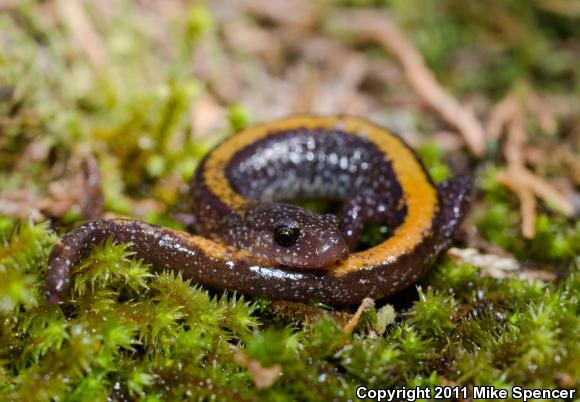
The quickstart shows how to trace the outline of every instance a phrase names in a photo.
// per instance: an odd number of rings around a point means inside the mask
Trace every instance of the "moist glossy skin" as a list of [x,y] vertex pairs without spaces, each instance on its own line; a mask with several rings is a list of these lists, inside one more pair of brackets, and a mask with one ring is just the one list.
[[[337,218],[332,215],[319,215],[308,210],[284,203],[252,202],[237,211],[232,209],[229,213],[216,218],[211,224],[220,224],[212,231],[205,231],[206,227],[198,224],[198,233],[204,233],[209,237],[246,251],[258,258],[269,261],[277,265],[293,268],[324,268],[347,258],[349,254],[347,245],[340,231]],[[282,244],[278,243],[276,233],[277,228],[289,228],[295,237]],[[194,183],[193,188],[198,188]]]
[[[308,261],[321,247],[313,243],[296,250],[295,257],[288,263],[280,250],[273,251],[276,245],[266,244],[262,247],[247,243],[257,237],[254,227],[263,227],[268,224],[272,214],[266,213],[258,215],[246,212],[247,206],[240,206],[228,201],[227,189],[213,185],[205,179],[208,175],[216,175],[211,153],[201,164],[192,184],[195,211],[212,210],[216,213],[197,213],[196,232],[210,235],[214,239],[248,250],[257,255],[270,257],[276,263],[287,266],[323,268],[335,262],[336,258],[344,255],[346,246],[354,251],[364,222],[371,221],[389,223],[394,227],[404,216],[405,204],[401,202],[402,192],[394,174],[391,163],[373,142],[359,136],[354,136],[337,127],[330,129],[309,129],[299,128],[273,132],[236,152],[223,167],[226,182],[230,184],[230,190],[249,200],[259,201],[261,205],[273,205],[290,215],[298,213],[299,208],[278,204],[286,200],[296,201],[322,198],[343,201],[345,205],[340,225],[333,227],[322,222],[316,222],[316,218],[294,217],[300,226],[307,225],[305,233],[316,231],[310,238],[324,242],[326,237],[333,241],[326,243],[328,258],[320,257],[318,261]],[[230,234],[231,227],[244,228]],[[217,149],[227,149],[227,142]]]
[[[357,304],[365,297],[382,298],[414,283],[426,270],[440,252],[447,247],[468,205],[468,183],[462,177],[435,187],[415,155],[400,139],[389,132],[360,119],[349,117],[293,117],[248,129],[221,143],[202,161],[192,181],[193,206],[192,219],[197,236],[131,220],[104,220],[89,222],[68,233],[54,249],[50,257],[47,284],[47,297],[50,303],[60,302],[68,288],[70,270],[96,244],[111,236],[116,242],[131,242],[133,250],[146,261],[162,268],[176,271],[203,284],[276,299],[303,301],[315,300],[331,305]],[[364,223],[369,221],[387,224],[394,234],[382,243],[368,250],[356,251],[357,242]],[[316,214],[284,202],[318,198],[333,199],[345,203],[340,220],[333,216]]]

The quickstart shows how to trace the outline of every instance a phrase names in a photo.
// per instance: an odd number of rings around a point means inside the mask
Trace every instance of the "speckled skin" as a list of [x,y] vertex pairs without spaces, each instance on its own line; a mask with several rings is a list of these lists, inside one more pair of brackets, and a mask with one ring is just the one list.
[[[234,209],[207,187],[203,179],[206,161],[212,157],[211,153],[202,162],[192,182],[192,187],[196,222],[194,226],[196,232],[248,251],[257,256],[273,261],[282,266],[306,268],[323,268],[347,257],[348,249],[354,250],[364,221],[386,222],[395,225],[400,222],[405,211],[404,203],[397,204],[402,195],[390,163],[384,159],[384,155],[370,142],[339,130],[328,132],[299,129],[275,133],[255,142],[236,153],[226,166],[226,177],[232,188],[246,199],[257,201]],[[341,222],[283,203],[283,201],[297,201],[322,198],[343,201],[345,205]],[[305,237],[301,243],[291,248],[278,246],[271,237],[276,222],[290,219],[301,223]]]
[[[468,205],[468,181],[461,177],[435,187],[422,166],[402,141],[388,132],[357,119],[339,118],[301,118],[264,125],[260,135],[248,132],[217,147],[201,163],[192,182],[194,226],[200,237],[132,220],[100,220],[83,224],[68,234],[55,247],[50,257],[47,284],[47,298],[50,303],[60,302],[69,286],[70,269],[96,244],[111,236],[115,242],[130,242],[137,255],[155,266],[180,272],[185,276],[205,285],[236,290],[245,294],[295,301],[315,300],[331,305],[347,305],[359,303],[365,297],[380,298],[396,292],[416,281],[426,270],[440,252],[447,247]],[[384,223],[394,230],[399,243],[391,242],[366,251],[354,252],[364,221]],[[344,201],[344,210],[340,221],[334,216],[316,214],[283,202],[323,198]],[[289,220],[300,224],[300,237],[295,245],[285,248],[276,243],[272,232],[278,224]],[[426,225],[418,235],[412,233],[413,224],[405,225],[405,219],[416,219]],[[415,174],[418,186],[430,197],[412,199]],[[426,209],[433,212],[428,222],[420,221]],[[359,126],[372,129],[370,140]],[[394,144],[392,155],[384,155],[388,145]],[[405,172],[404,187],[398,178]],[[381,139],[383,134],[390,137],[383,143]],[[389,252],[389,244],[394,244],[393,253]],[[413,217],[407,216],[411,204]],[[397,161],[399,153],[406,162]],[[397,162],[398,176],[392,161]],[[401,169],[416,169],[412,173]]]
[[[401,221],[405,211],[405,204],[400,202],[402,193],[390,163],[372,143],[362,138],[353,136],[339,129],[333,130],[310,130],[298,129],[268,136],[239,152],[227,166],[227,176],[234,189],[248,199],[259,200],[263,202],[295,201],[322,198],[341,201],[345,204],[341,222],[339,226],[342,236],[351,250],[355,249],[364,221],[387,223],[395,226]],[[195,188],[201,187],[202,183],[195,183]],[[285,172],[281,176],[278,172]]]

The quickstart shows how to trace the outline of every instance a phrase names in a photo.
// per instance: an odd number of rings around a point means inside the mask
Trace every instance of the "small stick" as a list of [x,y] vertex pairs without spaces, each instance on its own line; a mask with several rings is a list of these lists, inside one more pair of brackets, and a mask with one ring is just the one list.
[[530,90],[527,97],[527,105],[529,112],[535,116],[542,131],[551,136],[555,135],[558,127],[556,118],[551,109],[538,94],[537,92]]
[[514,173],[508,170],[501,172],[497,175],[497,181],[515,193],[520,202],[520,210],[522,218],[522,233],[524,237],[530,239],[535,236],[536,206],[536,201],[534,195],[531,190],[516,179],[514,179]]
[[418,95],[422,99],[448,123],[460,133],[469,149],[476,157],[482,157],[485,152],[485,133],[482,126],[475,116],[472,111],[461,105],[458,101],[442,88],[431,71],[426,65],[421,55],[409,39],[393,20],[383,13],[375,10],[365,10],[361,9],[354,11],[343,11],[331,13],[327,20],[330,21],[342,30],[379,43],[397,60],[402,67],[407,81]]
[[61,0],[57,3],[64,25],[66,26],[79,49],[85,52],[92,64],[97,67],[103,67],[107,61],[107,51],[100,37],[94,28],[90,20],[86,14],[81,1],[73,1]]
[[275,364],[270,367],[263,367],[259,361],[249,358],[242,353],[239,352],[234,355],[234,361],[247,369],[257,389],[266,389],[273,385],[273,384],[280,375],[282,371],[282,366],[279,364]]
[[358,324],[363,313],[374,305],[374,300],[370,298],[365,298],[363,300],[355,313],[343,328],[344,334],[351,334]]
[[516,179],[529,188],[539,197],[543,199],[547,203],[552,206],[561,213],[569,217],[574,215],[574,208],[571,202],[554,187],[544,179],[525,168],[516,170]]
[[486,129],[487,138],[492,140],[499,139],[504,129],[512,119],[514,115],[518,113],[519,106],[514,96],[510,93],[495,105],[492,109]]

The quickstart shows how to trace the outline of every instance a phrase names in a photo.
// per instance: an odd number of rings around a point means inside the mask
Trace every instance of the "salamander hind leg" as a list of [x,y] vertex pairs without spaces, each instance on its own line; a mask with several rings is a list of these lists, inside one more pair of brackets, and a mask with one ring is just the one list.
[[443,247],[445,248],[449,246],[458,227],[466,214],[470,204],[470,197],[471,183],[469,178],[465,176],[457,176],[439,185],[438,188],[442,203],[443,223],[442,227]]
[[195,214],[189,213],[177,213],[173,215],[173,217],[177,222],[186,227],[189,231],[193,231],[198,232],[199,222]]
[[399,219],[399,214],[387,201],[378,199],[373,196],[365,194],[359,194],[348,199],[343,208],[342,220],[340,226],[342,234],[350,250],[355,251],[364,227],[365,223],[370,222],[380,224],[385,224],[391,228],[395,227]]

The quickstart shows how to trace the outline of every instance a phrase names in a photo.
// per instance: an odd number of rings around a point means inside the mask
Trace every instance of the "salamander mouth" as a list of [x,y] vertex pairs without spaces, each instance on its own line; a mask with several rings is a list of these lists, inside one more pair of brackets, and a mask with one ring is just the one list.
[[350,254],[347,246],[345,245],[338,245],[335,247],[331,247],[321,252],[315,251],[315,254],[310,258],[304,258],[304,256],[297,255],[296,257],[277,258],[277,265],[285,268],[294,269],[315,269],[326,270],[330,269],[335,265],[340,263],[348,258]]

